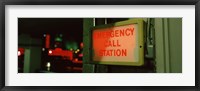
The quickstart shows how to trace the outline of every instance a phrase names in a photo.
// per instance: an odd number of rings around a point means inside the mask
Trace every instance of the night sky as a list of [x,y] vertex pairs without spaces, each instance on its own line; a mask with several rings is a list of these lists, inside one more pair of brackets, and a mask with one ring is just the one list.
[[28,34],[35,38],[41,38],[43,34],[48,33],[54,36],[56,34],[63,34],[63,38],[66,40],[73,40],[79,42],[81,42],[83,38],[83,19],[81,18],[18,18],[18,35],[20,35],[22,33]]

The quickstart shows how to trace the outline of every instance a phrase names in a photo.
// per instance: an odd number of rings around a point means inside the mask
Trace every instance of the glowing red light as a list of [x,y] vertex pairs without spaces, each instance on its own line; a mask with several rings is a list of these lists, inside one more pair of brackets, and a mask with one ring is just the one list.
[[18,56],[21,56],[21,52],[19,50],[18,52]]
[[80,45],[81,48],[83,48],[83,42],[81,42]]
[[46,48],[50,48],[50,35],[48,34],[44,35],[46,36],[46,40],[44,41],[46,41],[45,46]]
[[83,57],[83,54],[79,54],[79,57]]
[[78,61],[78,58],[75,58],[75,61]]
[[18,56],[20,56],[24,54],[25,49],[23,48],[18,48]]
[[52,54],[52,52],[53,51],[49,50],[49,54]]
[[67,58],[66,57],[70,60],[74,59],[73,58],[73,52],[72,51],[64,50],[60,49],[62,48],[57,48],[54,50],[49,50],[48,53],[49,56],[62,56],[63,58]]

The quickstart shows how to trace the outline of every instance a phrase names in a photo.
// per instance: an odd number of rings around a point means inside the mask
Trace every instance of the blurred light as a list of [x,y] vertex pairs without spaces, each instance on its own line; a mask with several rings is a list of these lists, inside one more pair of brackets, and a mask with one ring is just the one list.
[[46,68],[47,66],[48,68],[51,66],[50,62],[47,62]]
[[49,50],[49,54],[52,54],[52,52],[53,51]]
[[45,34],[42,36],[46,37],[46,34]]
[[75,61],[78,61],[78,58],[75,58]]
[[47,67],[47,71],[51,71],[50,70],[51,65],[50,62],[47,62],[46,67]]
[[74,49],[70,48],[71,51]]
[[18,56],[22,55],[21,54],[20,50],[19,52],[18,50]]
[[42,51],[45,51],[45,48],[42,48]]
[[55,41],[60,42],[62,42],[62,38],[58,37],[57,38],[56,36]]
[[81,50],[77,49],[78,52]]
[[83,57],[83,54],[79,54],[79,57]]
[[77,53],[77,51],[74,52]]
[[50,71],[50,67],[47,67],[47,71]]
[[80,45],[81,48],[83,48],[83,42],[81,42]]

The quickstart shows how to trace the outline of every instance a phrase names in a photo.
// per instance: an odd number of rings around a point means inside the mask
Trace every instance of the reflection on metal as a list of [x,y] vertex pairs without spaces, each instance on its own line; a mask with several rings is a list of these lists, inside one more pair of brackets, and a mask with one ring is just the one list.
[[96,26],[95,22],[95,18],[93,18],[93,26]]

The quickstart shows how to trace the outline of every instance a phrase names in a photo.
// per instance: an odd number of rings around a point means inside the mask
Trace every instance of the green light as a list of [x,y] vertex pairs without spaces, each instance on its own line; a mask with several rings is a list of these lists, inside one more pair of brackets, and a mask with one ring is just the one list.
[[76,42],[72,41],[67,41],[65,44],[65,46],[67,50],[71,50],[72,47],[73,50],[77,50],[78,48],[78,44]]
[[58,37],[57,38],[56,36],[55,41],[62,42],[62,38]]

